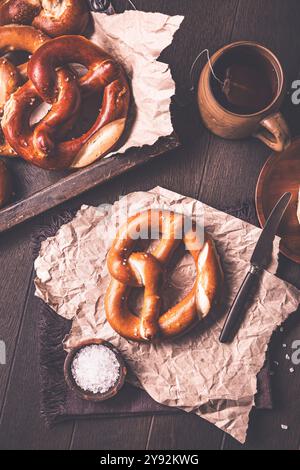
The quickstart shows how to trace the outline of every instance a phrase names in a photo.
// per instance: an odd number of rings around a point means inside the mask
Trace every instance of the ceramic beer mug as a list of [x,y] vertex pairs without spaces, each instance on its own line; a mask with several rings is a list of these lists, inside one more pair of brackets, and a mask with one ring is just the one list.
[[287,125],[282,115],[279,111],[285,95],[285,81],[282,67],[278,59],[270,50],[259,44],[248,41],[240,41],[226,46],[215,53],[206,65],[201,73],[198,88],[198,102],[201,115],[205,125],[215,134],[226,139],[242,139],[253,135],[269,146],[272,150],[280,152],[290,144],[290,133]]

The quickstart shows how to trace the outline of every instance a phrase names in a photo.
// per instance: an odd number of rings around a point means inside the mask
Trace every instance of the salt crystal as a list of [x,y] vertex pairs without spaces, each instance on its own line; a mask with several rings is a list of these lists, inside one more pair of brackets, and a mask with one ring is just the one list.
[[115,385],[120,375],[120,364],[114,352],[105,346],[101,345],[93,345],[82,348],[75,356],[71,368],[72,374],[76,383],[82,390],[94,393],[105,393]]
[[290,357],[287,353],[285,357],[287,359],[285,360],[290,360]]
[[290,428],[286,425],[282,424],[281,427],[282,430],[287,430]]
[[279,362],[278,361],[274,361],[274,365],[279,366]]
[[283,348],[287,348],[287,344],[283,344],[282,346]]
[[290,373],[294,373],[295,371],[295,369],[294,368],[290,368]]
[[284,328],[282,326],[280,329],[280,332],[284,332]]

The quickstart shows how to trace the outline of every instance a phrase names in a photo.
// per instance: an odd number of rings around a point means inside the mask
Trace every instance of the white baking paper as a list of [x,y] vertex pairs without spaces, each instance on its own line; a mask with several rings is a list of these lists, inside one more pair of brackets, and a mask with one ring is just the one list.
[[173,131],[170,110],[171,99],[175,92],[175,84],[172,78],[170,69],[168,65],[157,60],[163,50],[172,43],[174,34],[179,28],[184,18],[183,16],[170,16],[159,13],[149,13],[138,11],[126,11],[122,14],[108,15],[94,13],[95,31],[90,39],[118,60],[124,67],[130,79],[133,96],[133,105],[135,109],[135,118],[125,144],[118,149],[116,153],[124,153],[128,148],[154,144],[162,136],[169,136]]
[[[287,319],[288,315],[297,309],[300,297],[298,290],[275,276],[279,239],[275,240],[275,255],[269,271],[263,274],[257,300],[248,311],[247,317],[232,345],[221,345],[218,340],[226,313],[249,267],[249,261],[256,242],[260,234],[260,229],[190,198],[159,188],[147,192],[132,193],[112,206],[91,207],[83,206],[74,219],[59,230],[56,236],[43,242],[36,263],[36,295],[45,301],[60,315],[73,321],[72,328],[64,343],[67,351],[84,338],[100,337],[110,341],[120,349],[135,376],[133,383],[137,381],[157,401],[166,405],[178,407],[188,412],[194,412],[227,432],[241,442],[245,442],[250,411],[254,404],[254,397],[257,391],[257,375],[264,365],[266,352],[272,332]],[[212,314],[213,322],[174,341],[151,345],[129,342],[114,332],[106,321],[103,300],[110,278],[106,265],[106,256],[115,235],[115,222],[148,208],[164,208],[183,213],[193,218],[203,214],[205,227],[215,241],[221,260],[226,280],[223,298],[223,306]],[[185,254],[168,274],[163,291],[163,299],[166,307],[186,293],[192,287],[194,266],[189,255]]]

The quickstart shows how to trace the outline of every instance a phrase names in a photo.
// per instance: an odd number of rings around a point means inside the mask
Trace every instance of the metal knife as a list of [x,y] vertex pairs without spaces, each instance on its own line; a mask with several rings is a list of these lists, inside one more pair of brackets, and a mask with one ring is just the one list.
[[274,239],[283,216],[291,200],[291,193],[286,192],[280,199],[272,211],[268,219],[257,243],[250,261],[251,267],[242,284],[227,316],[220,338],[220,343],[231,343],[237,333],[237,329],[245,313],[246,306],[257,283],[260,272],[267,268],[272,258],[273,246]]

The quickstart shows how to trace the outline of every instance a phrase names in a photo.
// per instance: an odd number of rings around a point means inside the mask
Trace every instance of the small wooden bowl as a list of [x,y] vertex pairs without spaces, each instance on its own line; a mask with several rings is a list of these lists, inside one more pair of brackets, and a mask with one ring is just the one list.
[[[66,382],[70,389],[72,390],[82,399],[95,402],[102,402],[116,396],[123,386],[124,384],[127,373],[127,369],[125,365],[124,361],[119,351],[110,343],[101,339],[93,339],[91,340],[84,341],[75,348],[70,351],[66,358],[64,366],[64,373]],[[71,370],[73,361],[77,353],[82,349],[86,347],[92,345],[102,345],[113,351],[120,365],[120,371],[118,380],[116,384],[110,389],[107,392],[95,394],[95,393],[86,391],[80,388],[77,384],[74,378]]]

